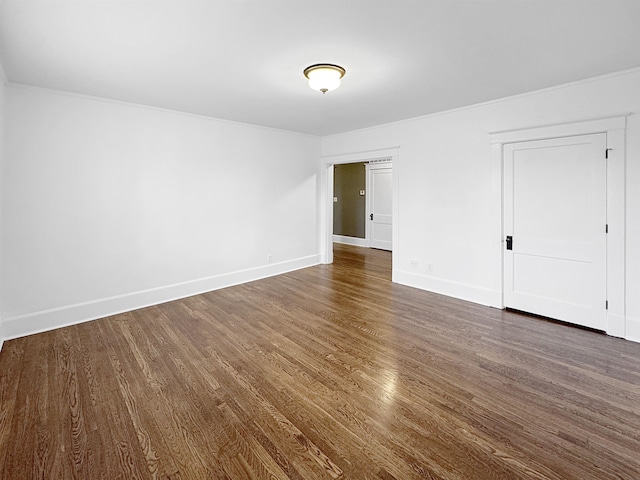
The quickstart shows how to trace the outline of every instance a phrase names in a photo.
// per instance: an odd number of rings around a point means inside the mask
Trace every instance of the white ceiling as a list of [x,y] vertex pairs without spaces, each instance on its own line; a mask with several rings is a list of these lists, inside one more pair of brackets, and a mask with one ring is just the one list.
[[[640,0],[482,0],[358,1],[304,0],[112,1],[0,0],[0,61],[10,82],[33,85],[318,135],[328,135],[468,105],[640,66]],[[340,88],[325,95],[310,90],[301,71],[308,65],[321,62],[337,63],[348,70]]]

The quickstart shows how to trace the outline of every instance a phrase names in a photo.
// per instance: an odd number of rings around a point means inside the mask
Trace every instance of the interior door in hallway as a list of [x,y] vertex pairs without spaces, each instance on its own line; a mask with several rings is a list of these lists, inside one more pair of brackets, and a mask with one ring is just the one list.
[[392,169],[389,163],[375,164],[367,164],[367,183],[368,209],[367,213],[368,217],[366,225],[366,237],[369,241],[369,247],[392,251]]
[[504,146],[504,280],[504,306],[602,330],[606,330],[606,133],[509,144]]

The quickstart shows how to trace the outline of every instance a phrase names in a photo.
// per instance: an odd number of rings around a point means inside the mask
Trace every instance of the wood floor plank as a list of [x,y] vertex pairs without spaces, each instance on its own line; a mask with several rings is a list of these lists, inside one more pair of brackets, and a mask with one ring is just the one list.
[[17,398],[24,356],[25,343],[25,339],[22,338],[6,343],[0,353],[1,358],[0,379],[0,472],[0,479],[6,472],[6,468],[11,459],[7,458],[8,454],[12,447],[13,438],[15,434],[15,422],[17,411],[20,405]]
[[108,353],[97,322],[89,322],[76,326],[76,343],[79,347],[85,373],[93,414],[91,418],[91,436],[93,448],[99,448],[100,461],[94,478],[117,479],[130,479],[141,480],[151,478],[144,458],[138,444],[138,439],[130,416],[121,414],[126,410],[126,405],[122,397],[116,375],[110,362],[106,361]]
[[336,244],[334,262],[58,330],[6,342],[0,355],[0,478],[129,479],[348,479],[565,479],[588,480],[640,479],[640,345],[516,312],[501,311],[391,283],[391,253]]
[[152,478],[163,478],[178,474],[178,469],[167,445],[164,433],[158,425],[154,416],[155,408],[148,408],[156,397],[152,389],[148,389],[145,380],[139,378],[144,375],[136,365],[131,353],[126,347],[126,341],[118,324],[132,316],[122,315],[113,321],[100,323],[99,327],[107,345],[108,357],[114,371],[126,408],[122,413],[130,418],[135,430],[139,446],[145,459],[146,466]]

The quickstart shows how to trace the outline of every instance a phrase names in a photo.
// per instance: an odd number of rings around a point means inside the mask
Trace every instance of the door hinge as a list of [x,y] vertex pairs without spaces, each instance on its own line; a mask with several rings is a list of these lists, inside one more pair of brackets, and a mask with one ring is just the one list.
[[605,303],[605,309],[608,310],[608,300],[606,300]]
[[609,157],[609,151],[613,149],[611,148],[607,148],[605,151],[605,159],[608,159]]
[[608,233],[608,224],[606,224],[605,227],[605,233]]

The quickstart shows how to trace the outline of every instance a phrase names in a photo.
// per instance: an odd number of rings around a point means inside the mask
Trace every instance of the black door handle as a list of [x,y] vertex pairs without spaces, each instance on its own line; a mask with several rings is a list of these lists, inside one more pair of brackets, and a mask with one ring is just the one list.
[[373,213],[371,213],[370,216],[370,220],[373,220]]
[[512,250],[513,244],[513,240],[512,236],[507,236],[506,239],[506,249],[508,250]]

